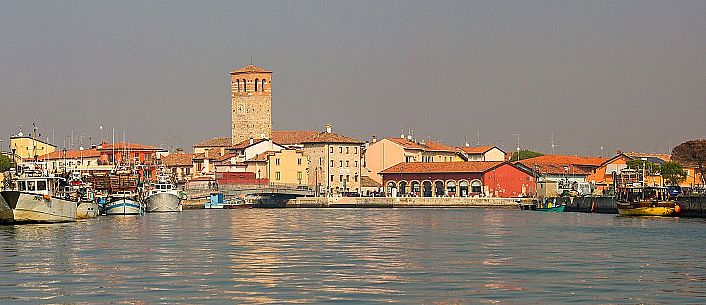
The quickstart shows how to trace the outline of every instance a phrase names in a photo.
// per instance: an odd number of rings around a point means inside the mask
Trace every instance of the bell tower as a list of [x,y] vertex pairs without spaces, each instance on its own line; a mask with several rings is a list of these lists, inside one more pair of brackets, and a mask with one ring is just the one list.
[[233,146],[247,139],[251,139],[271,138],[272,130],[272,99],[271,92],[272,72],[252,64],[231,72],[232,124],[232,135],[231,139]]

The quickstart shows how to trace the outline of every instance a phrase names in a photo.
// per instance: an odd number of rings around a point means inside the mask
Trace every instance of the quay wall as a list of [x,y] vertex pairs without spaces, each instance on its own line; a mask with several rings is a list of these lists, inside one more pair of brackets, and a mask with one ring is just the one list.
[[566,204],[565,211],[568,212],[603,213],[606,214],[618,214],[617,205],[614,197],[603,196],[599,197],[562,197],[548,198],[548,200],[556,200],[552,202]]
[[693,217],[706,218],[706,197],[702,196],[697,197],[695,196],[689,196],[687,197],[680,197],[676,200],[682,209],[682,210],[679,216],[686,217]]
[[518,199],[510,198],[481,198],[459,197],[432,197],[428,198],[424,197],[349,197],[299,197],[301,198],[291,199],[284,204],[283,208],[435,208],[452,207],[456,208],[473,207],[492,207],[517,208],[520,203],[532,203],[535,199],[529,198]]

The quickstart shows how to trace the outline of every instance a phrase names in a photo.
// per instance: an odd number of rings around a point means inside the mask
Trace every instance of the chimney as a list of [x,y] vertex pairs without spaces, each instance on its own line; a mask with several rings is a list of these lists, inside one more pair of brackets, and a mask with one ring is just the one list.
[[250,145],[254,144],[254,140],[251,136],[249,139],[249,143]]
[[326,126],[326,133],[332,133],[332,125],[331,123],[327,123]]
[[376,136],[374,134],[372,137],[372,141],[370,142],[375,143],[377,142]]

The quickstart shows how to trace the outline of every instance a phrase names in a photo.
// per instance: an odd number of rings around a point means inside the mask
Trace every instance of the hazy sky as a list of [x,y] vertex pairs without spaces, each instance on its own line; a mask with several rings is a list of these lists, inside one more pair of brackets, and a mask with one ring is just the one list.
[[60,147],[71,130],[97,138],[101,124],[106,131],[126,132],[128,140],[171,147],[176,139],[179,146],[187,146],[209,137],[229,135],[230,115],[229,71],[248,64],[252,55],[255,64],[273,70],[273,117],[275,129],[322,129],[326,121],[334,123],[334,131],[360,138],[399,136],[403,127],[410,126],[418,139],[437,139],[453,145],[461,145],[467,136],[472,144],[479,128],[483,144],[503,144],[508,151],[515,149],[519,132],[521,147],[550,152],[550,136],[553,131],[558,153],[598,155],[603,145],[607,156],[618,148],[659,152],[686,139],[706,137],[706,1],[274,1],[22,1],[2,1],[0,8],[0,129],[6,150],[8,137],[23,123],[25,132],[36,121],[45,137],[55,130],[55,141]]

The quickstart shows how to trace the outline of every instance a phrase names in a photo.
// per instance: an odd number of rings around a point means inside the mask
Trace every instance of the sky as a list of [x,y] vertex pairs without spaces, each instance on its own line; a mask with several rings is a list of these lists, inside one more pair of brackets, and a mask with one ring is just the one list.
[[62,147],[73,131],[76,146],[116,135],[117,139],[161,146],[189,148],[196,142],[216,136],[230,136],[230,71],[252,63],[273,71],[273,126],[275,130],[323,129],[327,121],[333,123],[333,131],[361,139],[393,137],[412,132],[418,140],[438,140],[451,145],[476,144],[494,144],[513,152],[519,139],[520,148],[551,152],[552,134],[557,154],[612,155],[616,150],[664,153],[685,140],[706,137],[706,1],[331,1],[260,1],[3,1],[0,13],[0,132],[6,150],[8,138],[22,125],[25,133],[36,123],[42,136]]

